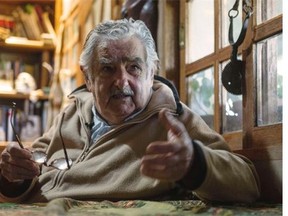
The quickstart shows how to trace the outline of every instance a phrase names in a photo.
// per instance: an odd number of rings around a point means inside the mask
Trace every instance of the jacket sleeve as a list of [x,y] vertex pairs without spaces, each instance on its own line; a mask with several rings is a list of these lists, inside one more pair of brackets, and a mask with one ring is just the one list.
[[197,142],[194,146],[196,156],[190,170],[184,178],[183,180],[188,187],[195,192],[198,197],[204,200],[222,202],[242,202],[247,203],[252,202],[258,199],[260,194],[258,177],[253,163],[243,156],[234,154],[225,150],[218,150],[203,146],[201,143]]
[[195,153],[195,157],[192,163],[189,171],[181,181],[185,186],[194,191],[197,196],[202,199],[207,201],[226,202],[252,202],[258,199],[260,195],[260,189],[258,176],[255,168],[252,162],[244,156],[236,154],[232,152],[222,136],[210,129],[200,117],[193,114],[191,115],[186,113],[182,119],[191,137]]

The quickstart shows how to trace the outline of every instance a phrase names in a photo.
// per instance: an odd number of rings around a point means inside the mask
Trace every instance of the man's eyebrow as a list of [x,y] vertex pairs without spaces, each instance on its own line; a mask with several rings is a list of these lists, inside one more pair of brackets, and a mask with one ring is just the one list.
[[[122,62],[136,62],[138,64],[144,64],[144,60],[143,62],[142,58],[138,57],[123,57],[122,60]],[[100,63],[98,64],[112,64],[115,60],[103,57],[101,57],[98,62]]]
[[135,62],[139,64],[143,64],[145,62],[141,59],[143,58],[137,57],[125,57],[121,59],[123,60],[121,61],[126,62]]
[[99,64],[111,64],[112,62],[112,60],[104,57],[100,57],[102,58],[99,58]]

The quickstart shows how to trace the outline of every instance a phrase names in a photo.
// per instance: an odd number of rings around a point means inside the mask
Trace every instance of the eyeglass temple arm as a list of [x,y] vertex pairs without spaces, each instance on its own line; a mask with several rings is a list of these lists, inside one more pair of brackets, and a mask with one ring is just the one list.
[[64,141],[62,136],[61,127],[62,124],[64,119],[65,114],[64,112],[61,119],[60,130],[59,128],[59,133],[61,140],[62,145],[65,157],[65,158],[67,165],[68,169],[70,169],[69,159],[68,156],[67,151],[65,146]]
[[12,128],[14,135],[19,145],[23,150],[24,148],[24,147],[17,133],[16,132],[12,119],[13,118],[14,120],[15,111],[16,107],[16,103],[15,102],[11,103],[13,104],[12,108],[12,112],[10,118],[10,124]]

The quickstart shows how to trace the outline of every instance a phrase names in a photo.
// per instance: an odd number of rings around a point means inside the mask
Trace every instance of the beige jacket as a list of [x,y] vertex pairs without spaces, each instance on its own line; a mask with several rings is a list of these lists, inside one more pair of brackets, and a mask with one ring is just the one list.
[[[146,148],[153,141],[166,139],[167,133],[163,126],[158,120],[158,113],[163,107],[175,114],[176,106],[175,98],[170,88],[158,81],[154,81],[153,94],[145,110],[135,117],[121,125],[116,126],[100,138],[95,145],[90,146],[90,131],[89,124],[92,119],[92,112],[93,98],[86,88],[80,88],[69,96],[73,102],[59,114],[50,130],[34,142],[34,148],[41,149],[47,152],[49,161],[57,158],[64,157],[59,131],[61,129],[68,156],[74,161],[71,169],[64,171],[48,168],[43,166],[41,175],[32,182],[29,189],[18,197],[10,198],[0,194],[2,201],[23,202],[44,202],[61,197],[66,197],[83,200],[120,199],[148,199],[159,196],[175,187],[175,182],[160,181],[141,175],[140,170],[140,163]],[[183,122],[193,141],[196,153],[196,160],[189,173],[180,183],[191,189],[202,199],[213,201],[253,202],[259,197],[259,190],[256,171],[250,161],[243,157],[230,152],[229,148],[221,136],[209,128],[199,116],[194,113],[183,104],[179,102],[178,107],[183,108],[183,113],[177,117]],[[64,119],[61,126],[60,120],[65,113]]]

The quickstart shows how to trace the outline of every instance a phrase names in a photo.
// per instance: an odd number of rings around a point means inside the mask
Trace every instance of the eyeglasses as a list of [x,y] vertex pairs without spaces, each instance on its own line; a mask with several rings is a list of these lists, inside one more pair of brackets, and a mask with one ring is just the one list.
[[[45,152],[37,150],[33,151],[32,152],[33,160],[37,163],[44,166],[51,167],[55,168],[59,170],[63,170],[70,169],[70,168],[72,164],[72,160],[69,158],[68,157],[67,151],[65,146],[64,143],[62,135],[61,129],[60,127],[59,133],[65,157],[53,160],[49,165],[47,162],[47,155]],[[14,101],[12,104],[12,112],[10,118],[10,123],[15,137],[17,142],[22,149],[24,149],[24,147],[18,135],[14,126],[13,121],[15,119],[16,109],[16,104]],[[61,121],[62,124],[64,117],[64,115],[63,114]]]

